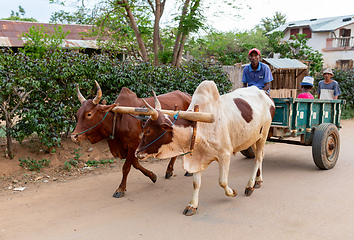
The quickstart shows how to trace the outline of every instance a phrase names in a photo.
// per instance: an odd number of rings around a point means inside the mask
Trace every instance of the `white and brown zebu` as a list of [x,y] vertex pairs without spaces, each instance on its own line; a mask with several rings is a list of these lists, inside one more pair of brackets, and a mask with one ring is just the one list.
[[[262,163],[264,155],[263,152],[269,129],[275,110],[274,103],[264,90],[260,90],[256,87],[241,88],[227,94],[220,96],[216,84],[212,81],[204,81],[198,87],[192,97],[191,103],[187,111],[193,111],[194,105],[199,105],[199,111],[215,114],[215,123],[198,123],[193,152],[190,149],[194,122],[180,118],[174,119],[161,113],[158,109],[153,109],[147,104],[148,107],[155,111],[148,120],[144,126],[142,138],[135,154],[138,158],[143,159],[151,156],[162,159],[184,154],[183,167],[186,171],[193,173],[193,183],[194,189],[192,199],[189,204],[185,209],[183,213],[188,216],[192,215],[196,212],[198,205],[198,196],[201,183],[201,173],[213,161],[218,161],[219,165],[219,184],[224,189],[227,196],[236,196],[236,191],[232,189],[228,186],[228,178],[231,155],[242,150],[246,149],[251,146],[255,153],[255,165],[251,176],[246,186],[245,193],[247,196],[251,195],[255,188],[259,188],[262,183]],[[160,106],[156,102],[154,106]]]

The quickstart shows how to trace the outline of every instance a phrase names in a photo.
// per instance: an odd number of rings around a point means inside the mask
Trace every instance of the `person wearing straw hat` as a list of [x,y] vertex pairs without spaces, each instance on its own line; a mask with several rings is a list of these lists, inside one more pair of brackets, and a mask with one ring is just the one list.
[[330,99],[328,100],[334,99],[338,99],[338,96],[341,95],[341,92],[339,88],[338,82],[332,79],[331,79],[334,75],[331,69],[329,68],[328,68],[323,71],[324,80],[323,80],[319,82],[317,91],[318,95],[318,99]]
[[273,77],[270,69],[267,65],[260,62],[261,55],[260,51],[256,48],[254,48],[249,51],[248,56],[251,63],[250,64],[245,66],[243,70],[242,83],[243,81],[243,87],[256,86],[260,89],[265,91],[269,94],[270,87],[270,83],[273,79]]
[[314,79],[313,77],[307,76],[303,78],[303,80],[300,85],[301,85],[302,89],[302,93],[298,95],[297,99],[298,98],[303,98],[310,99],[314,99],[313,95],[310,92],[313,87]]

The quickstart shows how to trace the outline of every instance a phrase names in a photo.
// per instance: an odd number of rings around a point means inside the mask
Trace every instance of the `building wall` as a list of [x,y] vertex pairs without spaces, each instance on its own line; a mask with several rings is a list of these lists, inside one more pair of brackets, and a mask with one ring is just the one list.
[[[324,66],[325,67],[335,68],[338,60],[349,60],[353,61],[354,59],[354,47],[350,49],[337,51],[326,51],[326,39],[329,38],[336,38],[340,37],[340,29],[338,29],[333,32],[325,32],[313,33],[312,31],[312,35],[308,42],[308,46],[309,46],[323,54]],[[347,29],[351,29],[351,37],[354,37],[354,24],[350,24],[350,25],[343,27]],[[285,34],[283,40],[289,40],[290,36],[290,30],[288,30]],[[303,27],[299,27],[299,33],[303,34]]]

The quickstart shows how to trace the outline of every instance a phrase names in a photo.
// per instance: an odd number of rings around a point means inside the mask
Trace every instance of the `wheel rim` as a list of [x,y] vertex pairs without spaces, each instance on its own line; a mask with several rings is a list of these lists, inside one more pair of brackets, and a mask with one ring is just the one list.
[[329,162],[333,161],[336,154],[337,144],[337,139],[335,135],[333,134],[332,134],[327,138],[326,151],[326,155]]

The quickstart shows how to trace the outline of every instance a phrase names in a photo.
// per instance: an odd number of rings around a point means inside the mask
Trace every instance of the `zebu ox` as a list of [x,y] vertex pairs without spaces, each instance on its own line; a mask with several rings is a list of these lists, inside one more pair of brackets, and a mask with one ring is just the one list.
[[[119,112],[119,109],[115,109],[116,105],[122,106],[137,107],[145,106],[143,100],[137,97],[135,93],[124,87],[121,91],[115,103],[110,105],[103,105],[99,104],[102,96],[102,90],[96,81],[97,91],[97,96],[93,99],[86,100],[82,95],[77,85],[77,95],[82,105],[77,113],[77,124],[71,136],[72,140],[76,142],[80,142],[86,138],[93,144],[106,138],[111,152],[114,157],[118,157],[122,159],[126,159],[122,169],[123,176],[120,185],[112,196],[118,198],[125,196],[127,177],[132,165],[155,183],[157,178],[155,174],[142,166],[140,164],[135,156],[135,152],[140,140],[139,135],[142,131],[142,122],[130,114],[118,113],[114,117],[114,112]],[[174,109],[177,105],[177,109],[186,110],[190,104],[191,96],[180,91],[176,91],[164,94],[157,97],[161,103],[162,109]],[[171,159],[167,168],[165,178],[169,178],[173,173],[173,167],[176,157]],[[145,101],[154,104],[154,97],[145,98]]]
[[[144,126],[142,139],[136,151],[136,155],[139,159],[143,159],[152,156],[156,158],[167,158],[173,156],[185,154],[183,162],[183,168],[187,171],[193,174],[193,183],[194,189],[192,199],[189,204],[185,209],[183,213],[188,216],[192,215],[196,212],[198,205],[198,196],[201,183],[202,170],[203,172],[213,160],[219,162],[219,184],[224,190],[226,195],[234,197],[238,193],[228,186],[228,178],[231,155],[239,151],[246,149],[251,146],[255,153],[255,165],[251,176],[247,184],[245,191],[245,195],[250,196],[253,192],[255,188],[259,188],[262,183],[262,163],[264,155],[263,152],[269,129],[275,110],[274,102],[263,90],[259,90],[257,87],[241,88],[227,94],[220,96],[214,81],[204,81],[198,87],[193,95],[191,104],[187,111],[192,111],[195,105],[199,105],[200,112],[207,112],[215,114],[215,123],[198,123],[194,147],[194,151],[190,151],[193,128],[193,122],[180,118],[175,121],[170,117],[163,114],[157,109],[153,109],[147,104],[153,113]],[[160,106],[156,102],[154,106]]]

